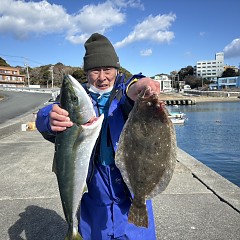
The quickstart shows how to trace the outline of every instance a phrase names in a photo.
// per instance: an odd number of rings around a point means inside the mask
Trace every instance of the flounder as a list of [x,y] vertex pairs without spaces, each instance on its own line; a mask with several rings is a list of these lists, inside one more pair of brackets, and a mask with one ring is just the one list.
[[151,199],[158,194],[165,190],[171,180],[174,170],[176,162],[176,153],[177,147],[175,129],[171,121],[168,117],[168,112],[163,101],[161,101],[161,95],[154,94],[148,86],[139,95],[121,133],[115,158],[116,164],[120,171],[127,186],[133,194],[133,199],[128,216],[128,221],[136,225],[137,226],[148,227],[148,216],[146,206],[146,199]]

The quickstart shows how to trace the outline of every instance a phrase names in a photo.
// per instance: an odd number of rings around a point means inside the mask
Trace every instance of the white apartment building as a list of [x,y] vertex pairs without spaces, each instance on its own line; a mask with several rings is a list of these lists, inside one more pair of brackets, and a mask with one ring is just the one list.
[[195,74],[197,77],[201,77],[212,81],[217,82],[217,78],[221,76],[224,70],[224,53],[222,52],[215,54],[215,60],[212,60],[198,61],[196,66],[195,67]]

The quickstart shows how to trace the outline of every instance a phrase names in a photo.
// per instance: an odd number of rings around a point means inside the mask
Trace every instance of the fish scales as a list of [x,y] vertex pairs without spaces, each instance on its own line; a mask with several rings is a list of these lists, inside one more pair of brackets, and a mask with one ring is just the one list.
[[[69,112],[69,116],[74,125],[64,131],[58,133],[56,137],[53,169],[56,174],[65,218],[68,224],[68,232],[65,240],[78,240],[82,239],[78,231],[78,225],[77,214],[83,191],[86,184],[86,178],[87,176],[89,163],[92,151],[100,131],[103,119],[103,115],[98,118],[96,118],[95,112],[93,106],[89,97],[81,85],[71,75],[66,75],[61,88],[60,99],[60,106]],[[96,119],[93,122],[92,119]]]
[[138,226],[148,227],[148,218],[146,206],[146,199],[150,199],[165,190],[172,177],[176,162],[176,148],[177,150],[175,129],[171,121],[168,117],[168,112],[160,98],[160,96],[156,94],[152,94],[150,89],[148,88],[139,94],[137,99],[120,136],[118,147],[115,158],[116,164],[120,170],[124,180],[130,190],[134,196],[129,212],[128,221]]

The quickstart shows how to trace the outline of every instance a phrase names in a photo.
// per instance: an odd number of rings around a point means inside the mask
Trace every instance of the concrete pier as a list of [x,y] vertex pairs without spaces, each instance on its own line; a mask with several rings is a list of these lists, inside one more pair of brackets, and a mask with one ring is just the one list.
[[168,105],[194,105],[196,104],[196,100],[194,99],[176,99],[172,100],[164,100],[165,104]]
[[[0,180],[0,225],[1,239],[8,240],[24,239],[29,240],[59,240],[64,239],[67,228],[64,218],[55,175],[51,171],[54,149],[54,145],[44,140],[38,131],[21,131],[21,124],[28,120],[27,117],[19,122],[11,122],[11,125],[0,126],[0,137],[1,141],[0,148],[1,153],[0,158],[1,167],[0,172],[1,177]],[[189,240],[193,239],[202,240],[235,240],[239,239],[240,233],[240,188],[225,179],[186,153],[179,149],[177,166],[172,179],[168,187],[164,192],[153,199],[153,204],[155,217],[157,237],[158,240]]]

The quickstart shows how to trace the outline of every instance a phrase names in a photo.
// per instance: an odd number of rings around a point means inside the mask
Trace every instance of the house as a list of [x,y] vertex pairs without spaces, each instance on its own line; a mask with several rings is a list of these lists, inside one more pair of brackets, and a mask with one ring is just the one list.
[[20,70],[19,68],[15,68],[11,67],[0,66],[0,86],[7,87],[23,87],[25,84],[25,75],[20,74]]
[[162,75],[157,75],[153,77],[151,77],[155,80],[160,82],[160,91],[164,92],[168,92],[172,91],[172,79],[171,81],[168,77],[168,75],[160,74]]

